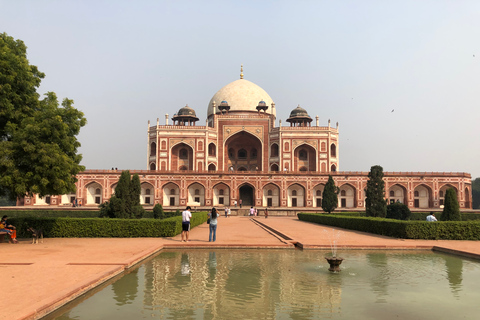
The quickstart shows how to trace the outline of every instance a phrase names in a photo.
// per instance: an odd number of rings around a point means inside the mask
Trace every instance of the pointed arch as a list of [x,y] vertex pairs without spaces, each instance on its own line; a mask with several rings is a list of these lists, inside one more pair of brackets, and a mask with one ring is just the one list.
[[180,205],[180,190],[179,186],[175,183],[171,182],[166,183],[162,188],[163,192],[163,205],[164,207],[169,206],[176,206]]
[[317,161],[317,153],[315,148],[310,145],[305,143],[298,146],[294,149],[294,156],[293,171],[317,171],[316,165]]
[[446,184],[441,185],[443,186],[439,186],[438,198],[439,200],[439,205],[442,206],[444,205],[445,199],[446,190],[450,188],[452,188],[454,189],[457,196],[457,201],[458,199],[458,189],[452,185],[448,183]]
[[172,170],[194,170],[193,163],[193,148],[187,144],[182,142],[174,145],[171,149],[171,166]]
[[390,204],[396,203],[397,202],[401,203],[406,204],[408,203],[407,194],[407,188],[401,184],[397,183],[389,187],[388,191],[386,193],[388,199]]
[[263,143],[258,137],[246,131],[242,130],[226,139],[223,150],[229,150],[222,157],[227,160],[225,161],[223,170],[228,171],[232,166],[234,170],[248,170],[255,171],[257,167],[259,171],[262,170],[263,152],[258,152],[263,150]]
[[205,186],[198,182],[196,182],[191,184],[188,187],[188,196],[187,203],[197,203],[201,206],[205,205]]
[[323,193],[325,186],[325,184],[321,183],[322,184],[318,184],[312,189],[313,197],[313,207],[316,207],[321,208],[322,206]]
[[99,183],[95,181],[92,181],[85,186],[86,192],[86,204],[89,205],[98,205],[102,203],[103,203],[103,186]]
[[244,182],[244,183],[238,186],[238,189],[239,201],[242,200],[243,207],[244,206],[255,206],[255,187],[251,184],[247,182]]
[[428,208],[432,207],[432,189],[428,186],[424,184],[420,184],[415,187],[413,192],[414,194],[414,208]]
[[213,186],[213,205],[216,206],[221,205],[225,206],[229,206],[230,204],[230,187],[224,183],[219,183]]
[[305,188],[301,185],[297,183],[294,183],[287,188],[287,206],[290,207],[304,207],[305,205]]
[[146,182],[142,182],[141,185],[140,204],[143,205],[153,205],[154,203],[154,186],[150,183]]
[[267,183],[263,188],[263,194],[262,205],[268,207],[276,207],[280,206],[280,187],[274,183]]
[[356,197],[356,188],[352,185],[348,183],[346,183],[340,186],[339,185],[339,189],[338,202],[339,200],[338,207],[341,208],[352,208],[356,207],[357,200]]

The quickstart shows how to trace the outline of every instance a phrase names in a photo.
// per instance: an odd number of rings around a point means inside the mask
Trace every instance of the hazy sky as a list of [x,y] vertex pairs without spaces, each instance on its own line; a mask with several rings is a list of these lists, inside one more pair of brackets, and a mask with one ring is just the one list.
[[322,126],[331,121],[340,125],[340,171],[369,171],[372,165],[382,165],[385,171],[411,171],[467,172],[480,178],[480,1],[145,1],[44,1],[0,0],[0,30],[27,43],[29,61],[46,74],[39,92],[55,91],[60,99],[67,97],[75,101],[75,107],[84,112],[88,122],[79,135],[83,164],[89,169],[147,169],[147,121],[165,123],[165,112],[171,116],[186,104],[196,110],[200,125],[204,125],[209,100],[223,86],[239,78],[240,64],[244,65],[245,78],[265,89],[276,103],[277,117],[285,126],[290,111],[300,104],[313,119],[318,115]]

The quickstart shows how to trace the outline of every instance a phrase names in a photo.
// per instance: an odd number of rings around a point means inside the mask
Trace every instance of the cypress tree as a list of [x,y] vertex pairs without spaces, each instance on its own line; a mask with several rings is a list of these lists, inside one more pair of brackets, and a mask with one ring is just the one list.
[[387,207],[385,197],[385,184],[383,180],[383,168],[377,164],[376,166],[372,166],[368,176],[369,178],[365,192],[366,196],[365,205],[366,203],[366,215],[373,217],[386,217]]
[[155,219],[164,219],[165,217],[165,216],[162,205],[160,204],[156,204],[153,209],[153,215]]
[[141,189],[140,179],[138,174],[134,174],[130,183],[129,195],[129,199],[131,207],[130,217],[133,218],[140,218],[144,215],[144,210],[140,203]]
[[337,186],[336,188],[333,178],[329,174],[329,178],[327,184],[326,184],[322,194],[322,208],[325,212],[330,213],[334,211],[337,207],[338,203],[338,195],[337,197],[339,190]]
[[460,221],[461,219],[461,215],[457,198],[456,192],[454,188],[450,188],[446,190],[444,206],[443,211],[441,215],[440,220],[445,221]]

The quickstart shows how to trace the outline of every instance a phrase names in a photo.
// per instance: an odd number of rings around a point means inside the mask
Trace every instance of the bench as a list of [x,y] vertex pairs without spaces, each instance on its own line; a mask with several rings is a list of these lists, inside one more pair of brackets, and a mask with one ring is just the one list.
[[3,243],[5,241],[5,237],[8,233],[4,231],[0,231],[0,243]]

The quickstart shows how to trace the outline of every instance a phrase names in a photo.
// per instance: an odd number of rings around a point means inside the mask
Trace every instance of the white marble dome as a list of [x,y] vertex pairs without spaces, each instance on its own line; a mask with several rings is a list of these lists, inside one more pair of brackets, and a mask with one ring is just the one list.
[[264,101],[268,107],[266,113],[276,115],[276,110],[271,107],[273,101],[266,91],[257,85],[245,79],[239,79],[228,84],[222,88],[213,96],[208,105],[207,116],[213,115],[213,103],[215,100],[216,109],[218,113],[218,106],[224,101],[226,101],[230,107],[229,113],[237,111],[251,111],[258,112],[256,108],[259,104],[259,102]]

